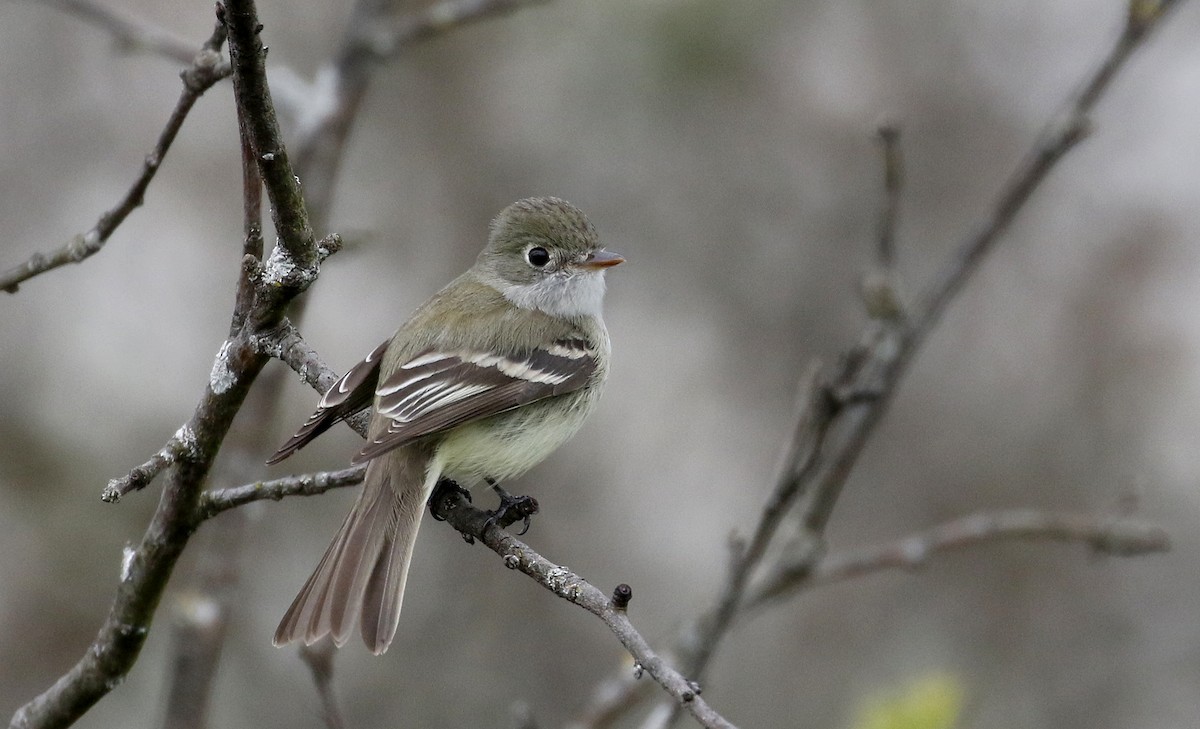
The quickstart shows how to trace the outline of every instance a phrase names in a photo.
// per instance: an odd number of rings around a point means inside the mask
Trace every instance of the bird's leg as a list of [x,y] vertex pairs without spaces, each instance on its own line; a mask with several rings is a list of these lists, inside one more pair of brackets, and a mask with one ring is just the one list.
[[[466,501],[471,502],[472,498],[469,491],[461,487],[454,480],[447,478],[441,478],[437,482],[428,502],[432,518],[439,521],[446,520],[437,514],[435,506],[454,493],[460,494]],[[474,538],[464,532],[463,537],[468,544],[474,544]]]
[[466,501],[471,502],[472,498],[469,491],[464,489],[451,479],[447,478],[442,478],[438,480],[428,501],[428,505],[431,511],[431,515],[435,520],[444,521],[444,518],[438,516],[434,508],[435,505],[452,493],[456,492],[464,497]]
[[519,520],[523,520],[523,527],[518,536],[523,535],[528,531],[532,515],[538,512],[539,508],[537,500],[529,496],[514,496],[499,486],[494,479],[488,477],[484,480],[499,495],[500,503],[496,510],[489,513],[489,518],[485,524],[484,529],[493,524],[498,524],[502,529]]

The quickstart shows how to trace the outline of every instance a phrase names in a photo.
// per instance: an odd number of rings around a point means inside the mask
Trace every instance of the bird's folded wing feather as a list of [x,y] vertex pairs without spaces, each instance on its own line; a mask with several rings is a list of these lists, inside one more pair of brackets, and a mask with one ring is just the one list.
[[582,338],[562,338],[527,352],[509,356],[479,351],[452,351],[430,350],[416,356],[402,365],[377,387],[376,417],[385,418],[386,428],[376,434],[353,460],[360,463],[421,437],[506,411],[541,399],[574,391],[586,385],[597,368],[595,348]]
[[370,405],[378,382],[383,355],[389,344],[390,339],[380,344],[363,360],[348,371],[330,387],[319,402],[318,408],[303,425],[266,463],[273,464],[280,462],[307,444],[330,427]]

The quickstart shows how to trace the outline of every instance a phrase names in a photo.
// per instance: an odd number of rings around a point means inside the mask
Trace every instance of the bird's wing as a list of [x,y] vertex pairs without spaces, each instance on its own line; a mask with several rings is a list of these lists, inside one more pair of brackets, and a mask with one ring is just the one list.
[[370,405],[379,378],[381,362],[385,351],[390,343],[390,339],[380,344],[363,360],[349,370],[328,389],[319,402],[318,408],[303,425],[266,463],[273,464],[280,462],[304,446],[333,425]]
[[404,363],[377,387],[376,417],[385,419],[386,428],[376,434],[354,459],[355,463],[363,462],[421,437],[502,412],[542,399],[576,390],[586,385],[597,367],[595,347],[582,338],[563,338],[518,355],[506,356],[480,351],[457,351],[427,350]]

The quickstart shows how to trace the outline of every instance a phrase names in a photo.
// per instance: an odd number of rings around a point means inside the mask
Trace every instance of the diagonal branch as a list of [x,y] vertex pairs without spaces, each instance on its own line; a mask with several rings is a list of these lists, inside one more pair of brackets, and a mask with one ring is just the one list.
[[205,91],[230,74],[230,67],[222,62],[219,49],[226,39],[224,26],[218,23],[211,36],[191,61],[191,66],[182,72],[183,89],[175,107],[155,146],[143,161],[142,172],[119,203],[101,216],[98,222],[89,230],[76,236],[59,248],[48,253],[37,253],[24,262],[0,273],[0,290],[16,294],[20,283],[40,274],[70,263],[78,263],[100,251],[112,234],[134,209],[142,205],[146,191],[194,104]]
[[[122,681],[139,655],[165,587],[184,548],[200,522],[201,491],[218,452],[255,379],[269,359],[257,345],[251,332],[283,320],[283,309],[315,276],[315,268],[322,254],[305,225],[306,215],[302,200],[287,196],[288,185],[264,173],[281,240],[278,250],[296,251],[300,256],[284,265],[269,265],[257,272],[252,306],[240,330],[230,336],[219,350],[206,388],[185,428],[194,437],[194,445],[174,454],[156,511],[139,545],[123,554],[121,577],[108,617],[83,657],[50,688],[16,711],[10,724],[13,729],[69,726]],[[234,61],[236,101],[245,108],[254,149],[262,150],[279,141],[269,121],[255,117],[263,112],[264,97],[248,100],[246,90],[265,90],[260,45],[247,54],[245,40],[256,36],[259,25],[252,2],[239,2],[238,11],[229,13],[229,35]],[[267,168],[292,175],[284,154],[278,163]]]
[[492,522],[492,516],[487,512],[472,506],[460,491],[446,490],[430,504],[435,517],[443,519],[460,532],[482,542],[500,556],[507,567],[521,571],[548,590],[598,617],[615,635],[636,661],[635,671],[648,673],[671,697],[704,727],[733,728],[731,724],[700,697],[700,687],[670,665],[654,651],[629,620],[626,610],[631,593],[618,589],[611,598],[577,574],[551,562]]

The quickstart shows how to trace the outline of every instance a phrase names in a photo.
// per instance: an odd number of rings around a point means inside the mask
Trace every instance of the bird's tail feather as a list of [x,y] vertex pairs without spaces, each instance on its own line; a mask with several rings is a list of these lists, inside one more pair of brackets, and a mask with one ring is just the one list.
[[347,641],[357,617],[366,646],[375,654],[384,653],[396,632],[407,574],[419,525],[432,484],[427,484],[425,469],[428,459],[406,447],[371,461],[358,499],[316,568],[285,614],[274,636],[274,643],[279,646],[300,639],[308,646],[328,634],[339,648]]

